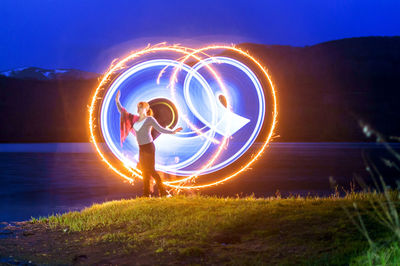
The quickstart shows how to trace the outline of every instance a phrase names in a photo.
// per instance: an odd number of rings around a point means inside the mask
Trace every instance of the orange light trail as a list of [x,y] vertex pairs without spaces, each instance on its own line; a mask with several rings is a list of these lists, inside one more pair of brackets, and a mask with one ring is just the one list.
[[[203,171],[209,167],[216,159],[220,153],[225,147],[227,137],[225,137],[214,157],[203,167],[193,175],[184,178],[180,180],[168,181],[162,182],[168,186],[178,190],[185,189],[197,189],[209,187],[220,184],[237,176],[251,166],[262,154],[270,141],[277,123],[277,103],[275,87],[265,67],[252,56],[248,52],[234,46],[220,45],[213,45],[198,49],[189,48],[178,45],[166,45],[164,42],[153,46],[148,45],[147,47],[141,50],[133,52],[118,62],[115,58],[101,80],[92,97],[91,103],[89,107],[89,120],[90,142],[94,144],[95,149],[100,156],[103,162],[111,168],[116,173],[133,184],[134,179],[126,175],[108,161],[102,152],[96,140],[95,133],[95,122],[94,111],[96,107],[96,102],[102,98],[99,95],[100,91],[104,89],[104,85],[110,81],[111,76],[114,72],[124,68],[129,61],[151,52],[164,51],[170,51],[187,54],[180,62],[183,64],[188,58],[192,57],[198,60],[202,59],[195,55],[199,53],[204,54],[208,50],[223,49],[230,50],[243,56],[251,60],[261,71],[270,85],[272,96],[273,117],[268,134],[261,148],[256,153],[243,167],[231,174],[217,181],[200,185],[182,185],[196,177]],[[210,67],[209,69],[213,74],[223,90],[225,89],[225,96],[227,99],[227,106],[231,111],[226,88],[216,72]],[[141,171],[136,168],[133,169],[123,162],[123,166],[135,177],[142,179]],[[171,78],[171,84],[174,85],[176,81],[176,75],[178,70],[177,66],[174,74]],[[189,124],[194,131],[199,130],[189,122]],[[180,185],[172,185],[175,183],[180,183]],[[173,85],[171,91],[173,91]]]

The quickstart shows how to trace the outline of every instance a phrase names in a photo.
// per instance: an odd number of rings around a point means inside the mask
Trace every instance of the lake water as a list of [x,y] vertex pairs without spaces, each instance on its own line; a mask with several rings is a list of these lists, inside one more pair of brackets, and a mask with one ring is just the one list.
[[[99,203],[110,200],[140,196],[142,192],[142,183],[137,181],[133,187],[105,166],[94,151],[91,143],[41,143],[39,144],[0,144],[0,221],[9,221],[26,220],[32,217],[46,216],[53,213],[62,213],[71,210],[79,210],[94,203]],[[394,159],[381,144],[371,143],[283,143],[275,142],[270,144],[267,149],[251,170],[246,171],[240,176],[224,184],[201,191],[202,194],[226,196],[249,195],[253,193],[258,197],[273,196],[278,189],[282,195],[294,194],[307,195],[307,194],[324,196],[333,193],[329,180],[329,175],[336,179],[340,187],[348,189],[355,173],[369,182],[369,176],[362,158],[361,151],[369,154],[390,185],[394,186],[396,180],[400,177],[398,172],[384,164],[381,158]],[[400,143],[390,143],[391,147],[399,151]]]

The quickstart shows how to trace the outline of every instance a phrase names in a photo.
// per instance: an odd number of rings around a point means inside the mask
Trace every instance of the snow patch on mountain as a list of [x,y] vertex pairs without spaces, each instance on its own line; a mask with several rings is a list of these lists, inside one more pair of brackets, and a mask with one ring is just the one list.
[[96,78],[100,76],[100,74],[96,73],[79,70],[73,69],[46,69],[35,67],[22,67],[18,68],[12,69],[0,72],[0,76],[22,79],[50,80],[57,79],[73,79],[71,80],[80,79],[89,79]]

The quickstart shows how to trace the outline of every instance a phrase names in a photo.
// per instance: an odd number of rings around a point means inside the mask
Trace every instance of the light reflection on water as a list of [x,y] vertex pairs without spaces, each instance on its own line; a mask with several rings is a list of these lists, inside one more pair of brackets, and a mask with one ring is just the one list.
[[[142,191],[142,183],[138,182],[133,186],[126,183],[100,161],[91,143],[39,143],[31,144],[14,143],[10,144],[0,144],[0,221],[6,221],[27,220],[32,216],[36,217],[73,210],[79,210],[94,203],[98,203],[110,200],[140,196]],[[200,192],[206,194],[212,194],[224,196],[249,195],[253,193],[257,196],[273,196],[278,188],[282,195],[290,193],[328,195],[332,192],[328,178],[332,175],[342,186],[348,187],[354,173],[366,178],[368,177],[360,152],[364,150],[378,159],[382,155],[387,155],[383,147],[375,143],[283,143],[275,142],[270,144],[263,156],[255,164],[252,170],[245,171],[241,176],[224,184]],[[394,179],[395,173],[387,172],[385,176],[390,180]],[[400,147],[399,143],[390,145],[396,149]],[[379,169],[384,170],[382,165]]]

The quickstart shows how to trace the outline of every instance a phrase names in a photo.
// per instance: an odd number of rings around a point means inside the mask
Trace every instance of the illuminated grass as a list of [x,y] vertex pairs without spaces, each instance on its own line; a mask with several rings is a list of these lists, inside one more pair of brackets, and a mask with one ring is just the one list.
[[[223,198],[204,196],[178,196],[171,198],[140,198],[107,202],[103,204],[95,204],[79,212],[52,215],[47,218],[34,219],[30,221],[39,224],[45,224],[54,230],[66,231],[65,236],[85,236],[81,246],[106,247],[111,250],[117,246],[117,254],[128,254],[143,250],[166,260],[179,261],[183,259],[195,262],[199,260],[211,263],[246,264],[262,264],[266,261],[284,263],[294,262],[310,264],[333,263],[349,263],[352,257],[358,257],[369,248],[368,242],[357,229],[343,210],[343,207],[351,208],[354,201],[366,210],[360,212],[370,233],[375,239],[385,241],[391,232],[367,215],[369,197],[379,198],[383,195],[352,192],[343,198],[333,196],[326,198],[311,197],[269,198]],[[397,198],[397,192],[391,192],[393,199]],[[357,212],[352,212],[355,218]],[[110,256],[114,253],[108,252]]]
[[[366,156],[363,151],[362,156],[367,169],[374,183],[374,187],[372,188],[366,185],[361,177],[356,176],[359,183],[363,189],[366,195],[371,195],[372,190],[379,193],[379,197],[368,196],[369,207],[373,210],[368,211],[368,216],[373,218],[391,232],[392,237],[384,242],[377,241],[371,236],[370,231],[365,225],[364,218],[360,215],[359,208],[356,202],[353,202],[353,206],[356,213],[356,219],[352,217],[347,208],[344,208],[353,223],[365,237],[369,244],[369,249],[362,255],[356,258],[353,262],[354,265],[400,265],[400,250],[399,246],[400,240],[400,221],[399,217],[400,185],[400,179],[396,180],[397,185],[397,189],[394,190],[387,185],[381,172],[370,158]],[[394,149],[387,141],[387,137],[373,128],[362,120],[359,120],[359,124],[368,138],[374,136],[376,137],[376,142],[383,144],[391,158],[380,157],[387,167],[395,168],[400,174],[400,153]],[[390,136],[388,138],[400,141],[400,137]]]
[[353,262],[354,265],[399,265],[400,259],[400,248],[398,242],[393,242],[383,245],[378,248],[373,249],[369,249],[366,253],[361,256],[357,257]]
[[[330,197],[323,198],[313,197],[297,197],[281,198],[278,192],[275,198],[225,198],[205,196],[188,196],[180,195],[170,198],[140,198],[95,204],[79,212],[72,212],[31,219],[28,229],[35,231],[34,236],[28,243],[23,239],[0,242],[0,254],[16,254],[28,260],[33,259],[35,263],[61,264],[69,264],[77,262],[71,259],[71,254],[84,254],[88,260],[83,262],[89,265],[113,262],[119,264],[176,265],[288,265],[399,265],[400,259],[400,216],[398,212],[400,200],[399,188],[395,191],[385,185],[383,178],[380,174],[381,190],[377,181],[375,190],[365,188],[364,192],[347,191],[346,197],[340,197],[337,191]],[[398,169],[396,162],[385,160],[387,164]],[[400,155],[393,150],[389,151],[400,161]],[[369,135],[371,130],[365,130]]]

